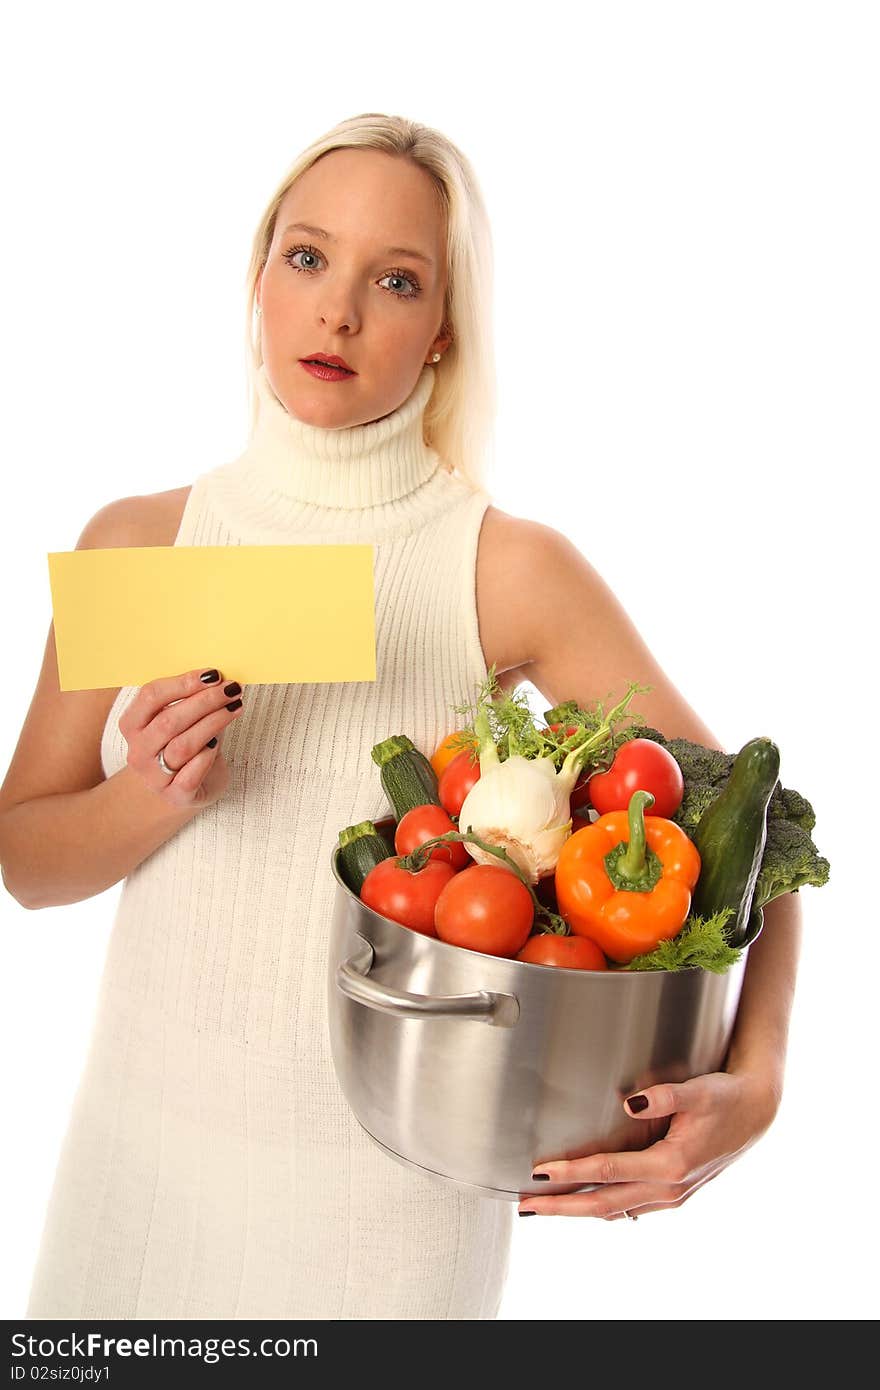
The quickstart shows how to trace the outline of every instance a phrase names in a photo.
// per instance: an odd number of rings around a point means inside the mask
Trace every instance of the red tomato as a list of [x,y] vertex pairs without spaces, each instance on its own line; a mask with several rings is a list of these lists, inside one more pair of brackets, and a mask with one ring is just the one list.
[[619,747],[610,768],[605,773],[594,773],[589,782],[589,793],[594,807],[600,814],[627,809],[634,790],[640,789],[650,792],[655,798],[654,802],[646,811],[646,815],[671,818],[682,802],[684,791],[684,783],[681,771],[674,757],[660,744],[650,739],[636,738],[626,742]]
[[436,935],[445,942],[472,950],[510,958],[523,946],[531,931],[534,917],[534,905],[528,889],[517,875],[505,867],[481,864],[472,866],[454,875],[439,893],[435,908]]
[[438,794],[441,804],[450,816],[458,816],[462,805],[469,791],[480,778],[481,773],[479,759],[471,762],[471,749],[465,748],[446,765],[438,779]]
[[[399,856],[408,854],[429,839],[457,829],[444,808],[433,804],[425,804],[411,809],[402,816],[396,827],[394,838],[394,846]],[[473,862],[463,841],[451,841],[445,845],[432,847],[429,853],[430,859],[452,864],[453,868],[458,870]]]
[[[590,775],[588,769],[582,769],[570,794],[570,809],[573,814],[578,808],[589,804],[589,787]],[[568,725],[560,735],[561,740],[576,732],[579,726],[575,725]],[[558,731],[562,729],[561,723],[553,723],[548,726],[551,730]]]
[[530,937],[525,946],[516,955],[517,960],[553,966],[592,970],[608,970],[606,957],[597,944],[588,937],[573,935],[564,935],[542,932]]
[[437,936],[434,921],[435,905],[440,894],[450,880],[458,876],[451,864],[430,860],[416,874],[400,868],[400,856],[393,856],[379,862],[367,874],[360,891],[361,900],[381,915],[428,936]]

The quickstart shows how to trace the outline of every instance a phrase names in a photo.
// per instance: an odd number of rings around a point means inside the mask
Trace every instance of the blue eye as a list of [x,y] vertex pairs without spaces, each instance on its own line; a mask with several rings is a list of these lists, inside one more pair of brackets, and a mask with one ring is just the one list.
[[[412,287],[412,291],[408,293],[403,293],[395,289],[385,290],[399,299],[416,299],[421,293],[421,287],[413,274],[396,268],[388,272],[382,279],[393,279],[407,281]],[[320,252],[310,245],[293,247],[283,253],[283,259],[287,260],[293,269],[301,273],[314,274],[317,267],[294,264],[294,257],[301,254],[314,257],[322,257]]]

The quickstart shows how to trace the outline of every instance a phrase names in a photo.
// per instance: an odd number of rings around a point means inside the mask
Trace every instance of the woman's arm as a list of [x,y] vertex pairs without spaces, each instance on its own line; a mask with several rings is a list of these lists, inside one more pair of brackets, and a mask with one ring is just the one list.
[[802,935],[802,911],[799,893],[786,893],[764,906],[764,930],[750,947],[734,1032],[725,1065],[725,1071],[751,1074],[764,1080],[774,1100],[773,1114],[781,1100],[789,1025]]
[[[653,686],[650,693],[635,698],[632,706],[652,726],[670,738],[681,737],[719,750],[726,748],[668,679],[615,594],[567,537],[551,528],[531,520],[512,518],[509,544],[517,558],[517,591],[531,595],[519,614],[528,627],[522,640],[535,657],[526,669],[529,680],[554,704],[573,698],[587,707],[610,692],[618,699],[632,680]],[[765,928],[749,951],[735,1033],[728,1056],[727,1068],[756,1070],[763,1074],[779,1101],[801,935],[802,915],[799,894],[789,893],[764,906]]]
[[[615,594],[568,538],[547,525],[516,518],[511,537],[520,570],[517,582],[531,599],[521,612],[529,628],[523,639],[535,656],[526,670],[530,681],[554,704],[573,698],[587,707],[610,691],[616,699],[624,694],[630,680],[653,686],[651,692],[636,698],[631,706],[666,737],[681,737],[722,751],[725,746],[699,717],[664,673]],[[752,1069],[765,1076],[778,1105],[801,936],[802,913],[798,894],[789,893],[764,906],[765,929],[750,949],[735,1032],[726,1069]]]
[[512,517],[516,525],[510,528],[506,559],[511,566],[511,589],[528,596],[527,602],[507,605],[508,620],[519,625],[518,640],[510,643],[511,648],[528,650],[533,655],[525,670],[526,677],[554,704],[573,698],[589,706],[609,694],[621,699],[632,680],[652,687],[650,693],[635,697],[630,708],[644,716],[646,723],[671,738],[682,737],[709,747],[724,749],[724,745],[687,702],[665,674],[615,594],[568,538],[544,524]]
[[[788,893],[764,907],[765,929],[749,949],[737,1020],[724,1071],[679,1084],[649,1087],[636,1118],[672,1117],[667,1137],[640,1151],[540,1164],[555,1182],[603,1183],[594,1193],[523,1199],[519,1211],[617,1219],[633,1208],[642,1213],[677,1206],[749,1147],[766,1131],[776,1114],[782,1090],[787,1038],[801,936],[800,895]],[[725,748],[666,676],[616,596],[567,537],[539,523],[516,519],[511,531],[518,592],[530,595],[515,619],[524,625],[517,640],[534,655],[524,674],[553,705],[571,698],[586,706],[608,697],[621,698],[631,680],[653,688],[630,706],[667,737],[682,737],[712,748]]]

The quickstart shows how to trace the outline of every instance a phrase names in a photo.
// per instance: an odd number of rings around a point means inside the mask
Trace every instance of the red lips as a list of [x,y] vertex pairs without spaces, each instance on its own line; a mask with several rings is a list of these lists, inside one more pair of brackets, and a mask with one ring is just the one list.
[[322,353],[316,353],[300,360],[305,361],[314,361],[323,363],[329,366],[337,367],[346,370],[355,374],[353,368],[341,357],[337,355],[329,355]]

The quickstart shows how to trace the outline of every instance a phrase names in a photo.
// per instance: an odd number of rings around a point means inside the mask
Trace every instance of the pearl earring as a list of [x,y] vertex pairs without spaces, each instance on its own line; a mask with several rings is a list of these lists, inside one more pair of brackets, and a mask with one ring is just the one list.
[[433,355],[432,361],[436,362],[440,360],[441,354],[438,352]]

